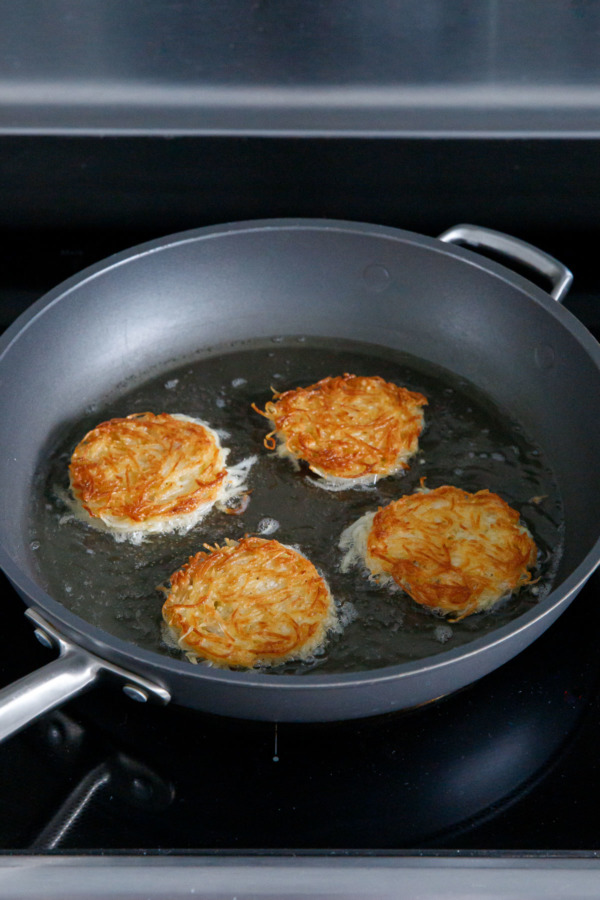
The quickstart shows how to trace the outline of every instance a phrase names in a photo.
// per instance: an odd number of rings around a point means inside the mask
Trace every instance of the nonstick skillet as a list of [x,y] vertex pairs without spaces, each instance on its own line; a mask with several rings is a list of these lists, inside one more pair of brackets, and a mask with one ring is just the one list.
[[[0,693],[0,736],[7,736],[40,714],[106,678],[116,680],[133,699],[168,701],[224,715],[275,721],[318,721],[369,716],[418,705],[467,685],[509,660],[543,632],[569,604],[600,561],[600,348],[584,327],[558,303],[569,288],[571,274],[556,261],[524,242],[475,226],[460,226],[435,239],[395,229],[352,222],[294,219],[260,221],[198,229],[145,244],[99,263],[57,287],[30,308],[4,335],[0,344],[1,473],[0,564],[28,607],[38,638],[60,650],[58,659]],[[38,562],[39,542],[31,539],[41,477],[64,437],[92,420],[110,399],[134,395],[137,386],[198,358],[217,369],[232,353],[287,342],[305,343],[307,348],[372,347],[374,359],[409,358],[448,375],[449,383],[472,385],[496,409],[504,411],[548,461],[561,499],[560,553],[556,553],[552,588],[511,616],[491,620],[462,643],[447,642],[434,655],[329,673],[316,667],[306,672],[227,671],[200,665],[139,645],[74,613],[50,585]],[[480,247],[496,252],[548,279],[550,294],[510,270],[471,251]]]

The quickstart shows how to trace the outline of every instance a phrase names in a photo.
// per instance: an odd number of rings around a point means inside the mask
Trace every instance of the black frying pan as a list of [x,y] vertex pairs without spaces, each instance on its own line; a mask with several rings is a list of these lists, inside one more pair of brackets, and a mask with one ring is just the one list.
[[[2,393],[0,564],[28,606],[39,638],[60,648],[59,659],[0,694],[0,733],[6,735],[104,677],[118,679],[126,692],[140,701],[151,697],[221,714],[267,720],[310,721],[368,716],[420,704],[470,683],[510,659],[546,629],[568,605],[599,562],[600,555],[600,349],[588,332],[557,301],[567,291],[571,275],[552,258],[505,236],[464,225],[438,240],[379,226],[316,220],[275,220],[208,228],[164,238],[118,255],[83,272],[46,295],[10,328],[0,341]],[[496,409],[503,411],[540,451],[553,471],[562,500],[560,530],[565,539],[551,590],[539,600],[507,608],[496,617],[474,617],[461,638],[397,663],[349,666],[330,673],[326,666],[277,673],[220,671],[123,638],[120,628],[90,623],[70,609],[40,564],[33,523],[47,490],[50,460],[101,411],[143,393],[143,384],[195,359],[217,371],[234,352],[299,340],[309,348],[323,348],[328,369],[336,353],[362,352],[365,366],[415,359],[415,378],[447,372],[450,385],[472,385]],[[551,296],[518,275],[450,242],[490,247],[549,277]],[[382,491],[402,493],[411,484],[393,480]],[[460,485],[460,467],[446,475]],[[265,432],[262,422],[254,422],[255,437]],[[278,516],[285,519],[285,504],[280,498]]]

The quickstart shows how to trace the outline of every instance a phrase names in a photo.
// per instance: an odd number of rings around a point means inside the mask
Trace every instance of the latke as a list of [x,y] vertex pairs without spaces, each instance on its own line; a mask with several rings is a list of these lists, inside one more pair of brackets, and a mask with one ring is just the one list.
[[248,465],[237,471],[227,469],[225,463],[229,451],[221,446],[218,435],[205,423],[184,415],[144,412],[102,422],[85,435],[72,454],[69,470],[71,491],[79,508],[85,511],[88,523],[110,531],[115,535],[139,541],[145,533],[184,531],[196,524],[218,502],[241,492]]
[[189,562],[171,576],[169,593],[163,607],[163,618],[182,649],[217,666],[236,667],[271,666],[290,660],[306,659],[323,645],[328,630],[337,627],[337,617],[333,600],[326,583],[309,560],[297,551],[276,541],[246,536],[238,542],[228,540],[224,546],[216,545],[189,558]]
[[391,578],[416,602],[445,614],[453,614],[455,621],[488,608],[532,580],[530,569],[536,564],[537,548],[528,529],[519,522],[519,514],[497,495],[487,490],[470,493],[452,486],[443,486],[433,490],[420,490],[365,516],[344,532],[340,546],[348,551],[343,563],[344,569],[360,558],[376,579]]
[[408,467],[408,459],[417,452],[419,439],[423,426],[423,407],[428,400],[421,394],[388,382],[378,376],[367,377],[344,374],[343,376],[327,377],[308,387],[298,388],[282,393],[274,392],[274,400],[267,403],[263,411],[252,405],[255,410],[270,420],[274,428],[263,441],[267,449],[276,449],[279,455],[305,461],[312,471],[323,478],[326,486],[334,489],[375,482]]

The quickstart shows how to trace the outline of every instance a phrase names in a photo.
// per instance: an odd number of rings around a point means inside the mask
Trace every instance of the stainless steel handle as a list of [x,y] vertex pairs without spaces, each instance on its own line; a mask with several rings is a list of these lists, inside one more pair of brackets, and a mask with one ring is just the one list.
[[530,244],[512,236],[483,227],[464,224],[460,224],[449,229],[439,236],[440,241],[464,245],[471,249],[487,249],[529,268],[548,280],[552,287],[549,293],[558,303],[563,301],[573,281],[573,275],[569,269],[553,257]]
[[99,678],[100,668],[85,653],[68,650],[56,660],[0,691],[0,741],[15,733],[40,716],[91,686]]
[[142,701],[153,699],[164,704],[170,700],[170,694],[166,689],[126,670],[107,662],[67,640],[37,612],[28,609],[26,615],[35,625],[35,634],[44,645],[59,648],[58,658],[0,691],[0,742],[15,733],[43,714],[88,689],[106,675],[116,676],[122,684],[122,689],[130,698]]

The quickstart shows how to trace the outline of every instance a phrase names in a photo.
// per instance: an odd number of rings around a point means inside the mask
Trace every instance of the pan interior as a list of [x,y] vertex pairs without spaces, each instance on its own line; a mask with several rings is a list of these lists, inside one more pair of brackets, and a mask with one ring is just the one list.
[[[558,486],[541,450],[516,422],[471,384],[402,352],[356,342],[298,337],[264,339],[216,350],[128,385],[86,410],[85,416],[58,435],[36,477],[29,544],[41,582],[54,599],[101,630],[147,649],[181,659],[184,655],[164,642],[161,624],[162,595],[155,589],[204,545],[250,534],[271,535],[281,542],[299,547],[326,577],[346,625],[313,660],[263,670],[271,675],[356,672],[422,659],[465,644],[502,626],[532,607],[550,590],[561,557],[563,512]],[[344,575],[340,570],[339,537],[345,528],[363,514],[416,489],[423,477],[430,488],[449,483],[470,491],[490,488],[520,512],[540,548],[539,580],[492,610],[452,624],[419,606],[401,592],[373,586],[359,569]],[[251,501],[242,516],[232,516],[215,510],[186,535],[157,535],[136,546],[90,528],[70,515],[64,499],[68,488],[68,463],[74,447],[90,427],[109,418],[143,411],[181,413],[200,418],[229,435],[222,442],[231,449],[230,464],[252,455],[258,456],[249,478]],[[385,479],[369,489],[329,492],[319,487],[306,467],[295,471],[291,464],[266,451],[262,443],[269,424],[250,408],[253,401],[261,408],[272,397],[271,388],[281,391],[345,372],[379,376],[427,395],[426,424],[418,453],[406,474]]]

